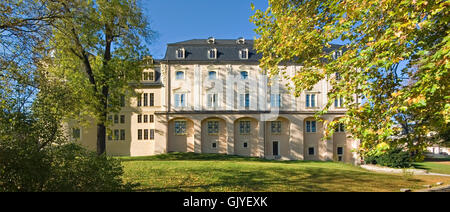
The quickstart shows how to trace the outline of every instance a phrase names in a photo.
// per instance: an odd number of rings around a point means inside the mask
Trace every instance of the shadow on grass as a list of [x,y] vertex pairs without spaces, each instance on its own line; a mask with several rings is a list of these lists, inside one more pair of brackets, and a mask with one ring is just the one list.
[[260,162],[283,163],[287,164],[294,163],[330,163],[326,161],[314,161],[292,160],[284,160],[286,161],[263,159],[265,158],[251,157],[247,157],[243,156],[222,154],[208,153],[196,153],[190,152],[186,153],[176,152],[169,153],[151,156],[146,156],[124,157],[115,157],[122,161],[229,161]]
[[[336,168],[300,167],[278,167],[274,166],[260,167],[245,166],[241,167],[208,167],[206,171],[204,168],[193,168],[186,170],[181,168],[175,172],[164,170],[159,170],[155,177],[159,180],[146,188],[137,189],[134,191],[149,192],[215,192],[219,191],[234,192],[324,192],[385,191],[395,191],[412,183],[423,182],[418,179],[404,179],[400,176],[395,176],[355,170],[344,170]],[[178,180],[168,180],[175,177]]]

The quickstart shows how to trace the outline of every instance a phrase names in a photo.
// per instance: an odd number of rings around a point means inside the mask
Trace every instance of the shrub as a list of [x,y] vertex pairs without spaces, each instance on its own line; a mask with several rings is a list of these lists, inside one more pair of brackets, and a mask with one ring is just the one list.
[[120,163],[117,159],[104,156],[98,156],[93,152],[87,150],[76,144],[72,143],[56,146],[51,146],[41,149],[38,148],[35,142],[29,140],[19,141],[15,140],[9,141],[0,141],[0,191],[31,191],[31,192],[44,191],[129,191],[134,187],[130,184],[123,184],[121,177],[124,172]]
[[396,168],[404,168],[411,167],[412,163],[412,161],[409,152],[404,151],[400,148],[395,148],[389,150],[382,154],[378,155],[369,155],[365,157],[365,162],[368,164],[379,164],[379,165],[391,167]]

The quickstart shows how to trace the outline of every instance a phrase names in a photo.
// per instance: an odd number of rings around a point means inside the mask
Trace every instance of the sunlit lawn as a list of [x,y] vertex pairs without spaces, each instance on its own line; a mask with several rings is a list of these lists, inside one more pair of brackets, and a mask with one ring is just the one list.
[[435,173],[450,174],[450,158],[447,158],[449,159],[438,161],[427,161],[418,163],[414,163],[415,168],[424,169],[428,170],[430,172]]
[[409,176],[401,174],[383,174],[370,172],[358,167],[347,164],[332,162],[294,161],[275,161],[214,154],[171,153],[156,156],[142,157],[120,157],[125,171],[123,178],[125,182],[138,183],[137,191],[231,191],[243,192],[264,191],[270,192],[297,191],[301,192],[310,191],[397,191],[401,188],[424,189],[423,185],[431,185],[439,182],[450,183],[450,177],[422,176]]

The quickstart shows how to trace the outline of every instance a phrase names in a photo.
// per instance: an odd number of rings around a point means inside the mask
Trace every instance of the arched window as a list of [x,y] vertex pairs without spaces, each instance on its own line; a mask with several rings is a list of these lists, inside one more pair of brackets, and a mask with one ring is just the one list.
[[240,72],[241,78],[242,79],[248,79],[248,72],[246,71],[242,71]]
[[208,73],[208,77],[210,80],[214,80],[217,79],[217,72],[215,71],[209,71]]
[[184,79],[184,72],[182,71],[177,71],[176,74],[176,78],[177,80],[181,80]]

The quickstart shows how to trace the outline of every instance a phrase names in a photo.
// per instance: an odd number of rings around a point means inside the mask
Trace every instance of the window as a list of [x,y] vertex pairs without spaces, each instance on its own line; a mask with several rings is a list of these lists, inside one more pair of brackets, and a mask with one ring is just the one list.
[[274,133],[281,133],[281,121],[271,121],[271,132]]
[[239,55],[240,59],[248,59],[248,49],[243,49],[239,50]]
[[151,93],[149,94],[150,102],[149,106],[154,106],[154,93]]
[[281,106],[281,94],[271,94],[270,100],[271,102],[271,107],[274,108],[280,108]]
[[149,79],[149,72],[143,72],[142,80],[144,81],[148,81]]
[[184,48],[180,48],[176,50],[176,58],[179,59],[184,59],[185,57],[185,50]]
[[209,70],[208,75],[209,80],[213,80],[217,79],[217,72],[215,71],[210,71]]
[[177,71],[176,74],[176,80],[183,80],[184,78],[184,72],[182,71]]
[[75,139],[80,139],[81,135],[81,131],[80,128],[72,128],[72,138]]
[[154,133],[155,133],[154,129],[150,129],[150,140],[154,140]]
[[186,121],[175,121],[175,135],[185,135],[186,133]]
[[306,94],[306,107],[316,107],[316,94]]
[[137,98],[137,105],[138,107],[142,106],[142,98],[140,94]]
[[119,140],[119,131],[120,130],[116,129],[114,131],[114,140]]
[[138,129],[138,140],[142,140],[142,129]]
[[335,108],[342,108],[343,106],[343,98],[341,97],[336,97],[335,100],[334,104]]
[[216,59],[217,57],[217,49],[212,49],[208,50],[208,59]]
[[345,132],[345,125],[343,123],[339,123],[336,125],[335,132]]
[[316,121],[306,121],[306,132],[316,132]]
[[144,115],[144,121],[142,122],[147,123],[148,121],[148,115]]
[[343,147],[337,147],[337,157],[338,161],[343,161],[343,150],[344,152]]
[[214,108],[218,106],[217,95],[218,94],[207,94],[207,107],[212,108]]
[[278,156],[279,154],[279,142],[277,141],[273,141],[273,146],[272,144],[273,149],[272,150],[273,156]]
[[148,140],[148,129],[144,129],[144,140]]
[[246,148],[248,147],[248,142],[243,142],[243,147]]
[[142,123],[142,116],[140,113],[137,117],[137,121],[138,123]]
[[119,117],[116,113],[116,115],[114,115],[114,123],[118,123],[119,121]]
[[146,93],[142,94],[144,95],[143,102],[144,100],[143,105],[144,106],[148,106],[148,94]]
[[212,143],[212,148],[217,148],[217,143],[215,142]]
[[207,124],[208,130],[208,134],[218,134],[219,132],[219,121],[208,121]]
[[174,94],[175,102],[174,100],[175,104],[175,107],[185,107],[186,105],[186,94]]
[[250,97],[248,93],[244,94],[240,94],[240,107],[242,107],[249,108],[250,104],[250,100],[249,96]]
[[153,123],[154,121],[154,115],[149,115],[150,119],[150,123]]
[[125,97],[126,96],[122,95],[120,97],[120,105],[121,107],[125,107]]
[[126,130],[122,129],[120,131],[120,140],[125,140],[125,131]]
[[341,80],[341,77],[340,73],[336,72],[335,75],[335,79],[337,80]]
[[246,80],[244,79],[248,79],[248,72],[246,71],[242,71],[240,72],[241,78],[241,79]]
[[113,117],[111,116],[113,115],[109,115],[108,117],[108,121],[112,122]]
[[120,115],[120,123],[123,123],[121,124],[125,123],[125,115]]
[[239,122],[240,126],[239,124],[240,128],[240,134],[249,134],[250,132],[250,121],[241,121]]
[[314,147],[309,147],[308,150],[308,155],[314,155],[315,154]]
[[113,140],[112,139],[112,134],[111,130],[108,129],[107,132],[107,136],[109,141]]

